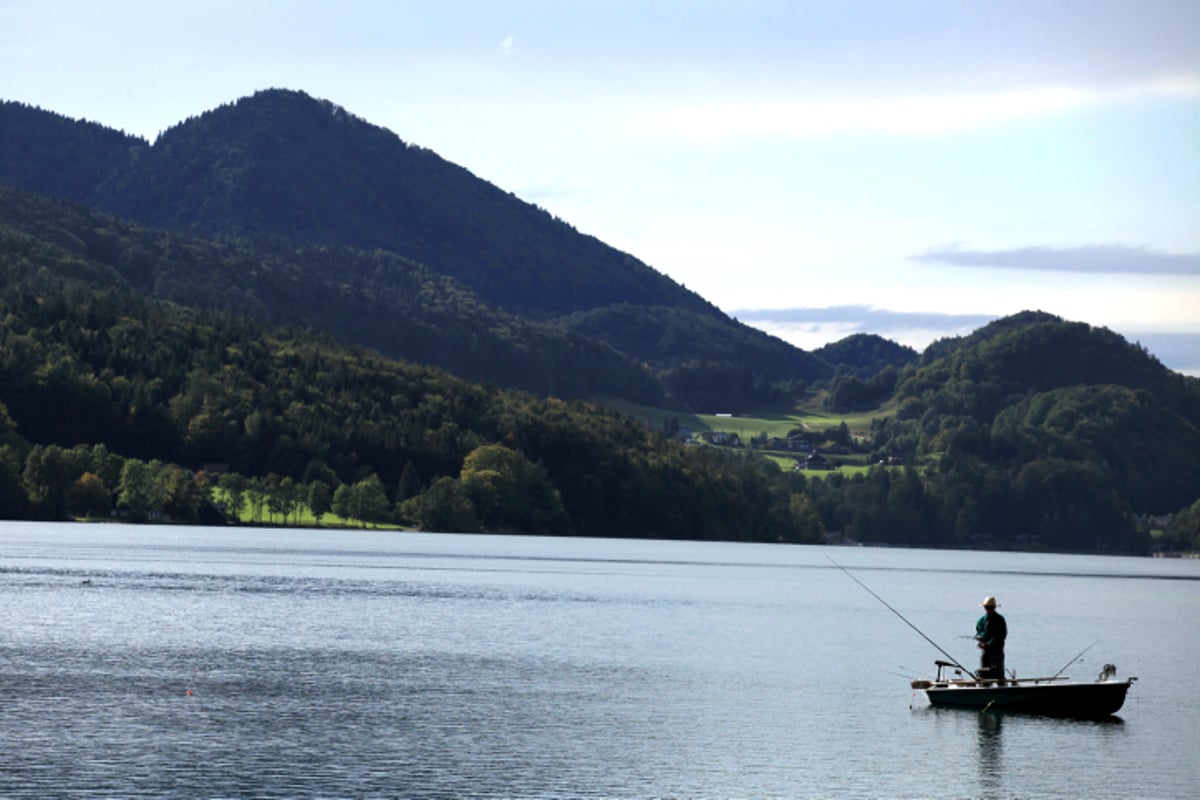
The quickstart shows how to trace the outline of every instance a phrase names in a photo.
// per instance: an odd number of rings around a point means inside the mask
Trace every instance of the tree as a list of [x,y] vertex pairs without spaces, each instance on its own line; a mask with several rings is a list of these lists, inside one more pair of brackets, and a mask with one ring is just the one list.
[[226,515],[235,521],[239,521],[242,508],[245,501],[248,484],[246,477],[238,473],[228,472],[221,475],[218,481],[219,488],[225,493],[227,500]]
[[332,491],[328,483],[321,480],[313,480],[307,487],[307,503],[318,524],[324,515],[332,510]]
[[22,463],[16,450],[10,445],[0,445],[0,518],[11,519],[20,519],[25,515],[26,505],[26,495],[22,485]]
[[351,494],[354,511],[353,516],[362,522],[364,526],[369,522],[379,522],[386,514],[389,506],[387,496],[381,479],[373,473],[367,477],[355,483],[352,488]]
[[157,469],[155,465],[135,459],[128,459],[123,466],[118,491],[118,503],[127,509],[131,520],[136,521],[144,521],[150,513],[161,508],[161,498],[155,480]]
[[84,472],[71,486],[68,492],[68,501],[72,513],[88,517],[95,516],[107,515],[112,505],[112,494],[99,476],[91,472]]
[[30,451],[26,458],[22,479],[23,486],[31,503],[40,509],[44,515],[54,518],[61,518],[66,515],[68,490],[76,475],[71,474],[67,459],[62,448],[55,445],[44,446],[35,445]]
[[569,526],[560,495],[547,478],[544,467],[532,463],[520,452],[501,445],[490,444],[478,447],[465,457],[459,480],[470,499],[480,522],[486,527],[500,530],[509,529],[528,532],[562,534]]
[[1175,514],[1167,526],[1164,537],[1164,544],[1174,549],[1192,552],[1200,552],[1200,499],[1190,506]]
[[455,532],[473,532],[480,528],[470,497],[460,482],[447,476],[437,477],[427,490],[420,495],[407,501],[403,507],[405,515],[415,521],[420,529],[430,531]]
[[398,483],[396,502],[399,504],[406,500],[417,495],[422,491],[423,487],[422,481],[412,460],[411,459],[406,462]]
[[824,527],[819,514],[809,497],[800,493],[792,493],[789,500],[789,510],[796,535],[795,541],[815,543],[820,542],[824,532]]
[[116,487],[119,483],[121,471],[126,460],[110,452],[104,444],[96,444],[91,448],[90,457],[90,471],[96,474],[103,482],[106,487]]
[[161,464],[155,476],[155,483],[160,502],[160,509],[175,519],[192,520],[196,518],[205,500],[205,495],[190,472],[174,464]]
[[338,485],[337,489],[334,491],[331,506],[331,511],[343,520],[350,520],[354,518],[354,500],[351,486],[343,483]]

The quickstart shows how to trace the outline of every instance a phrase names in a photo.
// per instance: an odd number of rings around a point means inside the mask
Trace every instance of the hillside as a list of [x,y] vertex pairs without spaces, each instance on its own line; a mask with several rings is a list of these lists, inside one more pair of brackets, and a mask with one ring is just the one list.
[[916,364],[921,357],[913,348],[902,345],[874,334],[857,333],[814,350],[812,354],[834,367],[843,367],[857,378],[865,380],[872,378],[889,366],[899,369],[909,364]]
[[0,226],[0,518],[61,518],[68,513],[160,510],[190,521],[202,505],[191,473],[206,463],[223,462],[237,474],[279,487],[321,484],[327,496],[370,479],[379,501],[371,520],[400,516],[436,530],[485,530],[611,536],[806,541],[817,537],[818,525],[780,471],[765,463],[691,449],[648,432],[631,420],[592,406],[482,387],[430,369],[401,364],[360,349],[348,349],[310,331],[276,329],[230,311],[202,312],[142,296],[109,267]]
[[[631,256],[614,249],[423,148],[407,144],[391,132],[360,119],[335,104],[290,91],[270,89],[187,120],[163,133],[153,145],[113,132],[69,187],[61,177],[72,172],[78,160],[55,155],[77,151],[75,142],[104,134],[96,126],[9,103],[0,107],[0,129],[14,131],[0,146],[0,180],[32,191],[56,194],[150,227],[198,235],[387,251],[452,279],[493,308],[534,322],[609,307],[667,308],[698,318],[688,326],[704,335],[689,342],[689,357],[721,376],[749,371],[750,403],[771,399],[789,384],[828,374],[824,364],[790,345],[739,324],[696,295]],[[713,393],[711,376],[697,382],[659,374],[669,401],[682,407],[744,406],[747,392]],[[395,355],[405,351],[379,343],[384,333],[363,340],[361,325],[344,325],[336,315],[325,320],[342,341],[370,344]],[[681,366],[673,354],[637,352],[626,356],[667,369]],[[291,319],[274,294],[255,296],[269,319]],[[45,145],[28,157],[23,145],[39,136]],[[505,385],[534,386],[536,378],[527,376]]]
[[[645,364],[661,376],[669,395],[689,398],[690,406],[708,410],[745,408],[794,401],[798,384],[828,377],[833,373],[829,364],[770,335],[740,323],[720,320],[684,309],[624,304],[565,316],[555,321],[566,330],[607,344]],[[774,387],[767,385],[772,377],[777,380],[784,375],[789,385]]]
[[1195,388],[1198,382],[1168,370],[1148,352],[1111,331],[1037,312],[1024,312],[992,323],[960,340],[931,347],[922,359],[922,365],[904,378],[896,388],[896,396],[910,417],[932,410],[944,415],[964,415],[990,423],[997,413],[1029,393],[1075,386],[1111,384],[1150,391],[1171,409],[1195,424],[1200,424],[1200,399]]
[[956,542],[977,546],[1015,546],[1074,550],[1089,546],[1115,550],[1139,550],[1135,516],[1177,513],[1200,497],[1200,463],[1188,453],[1200,452],[1200,382],[1172,372],[1139,347],[1109,331],[1035,312],[1025,312],[996,322],[939,350],[942,354],[900,372],[895,391],[898,413],[874,426],[871,443],[878,458],[899,456],[908,464],[927,465],[922,482],[897,484],[880,468],[861,486],[831,491],[817,502],[827,526],[843,528],[862,538],[902,542]]
[[92,202],[97,188],[108,178],[127,166],[136,153],[149,147],[146,141],[91,122],[70,119],[52,112],[7,101],[0,101],[0,182],[80,202]]
[[541,394],[580,397],[617,394],[650,402],[666,402],[662,388],[641,364],[605,345],[545,324],[517,317],[490,305],[453,279],[390,253],[243,240],[214,240],[153,230],[87,209],[0,185],[0,224],[47,249],[48,257],[60,263],[81,260],[111,269],[112,287],[120,282],[149,296],[200,309],[235,311],[272,324],[308,327],[337,333],[344,340],[371,347],[390,357],[436,366],[475,381],[488,381]]
[[[98,153],[109,165],[89,172],[102,178],[85,196],[71,196],[101,210],[154,227],[211,235],[285,238],[292,241],[389,250],[455,278],[492,303],[529,315],[548,316],[620,302],[675,306],[720,315],[710,304],[643,264],[445,160],[355,116],[335,104],[292,91],[268,90],[193,117],[165,131],[153,145]],[[0,180],[38,192],[57,193],[58,180],[40,180],[41,175],[60,175],[69,167],[46,154],[37,169],[10,150],[0,160]],[[29,110],[5,107],[1,128],[21,129],[31,124]],[[76,131],[42,127],[78,139]]]
[[[321,481],[330,489],[379,480],[393,514],[436,526],[608,535],[810,540],[821,525],[859,540],[889,544],[1146,552],[1151,540],[1139,517],[1182,512],[1200,495],[1200,381],[1169,371],[1144,349],[1105,329],[1029,310],[933,345],[920,357],[876,336],[851,337],[811,355],[738,323],[649,268],[380,128],[300,93],[271,91],[185,121],[151,145],[123,134],[15,104],[0,105],[0,177],[67,200],[0,185],[0,502],[27,515],[59,517],[70,508],[68,488],[86,491],[107,511],[119,495],[111,459],[90,454],[95,447],[152,465],[224,463],[253,480]],[[571,398],[615,396],[678,412],[785,411],[802,394],[834,416],[852,411],[871,423],[823,440],[873,466],[853,475],[779,470],[743,447],[685,447]],[[460,378],[383,356],[452,370]],[[526,388],[542,399],[490,386]]]

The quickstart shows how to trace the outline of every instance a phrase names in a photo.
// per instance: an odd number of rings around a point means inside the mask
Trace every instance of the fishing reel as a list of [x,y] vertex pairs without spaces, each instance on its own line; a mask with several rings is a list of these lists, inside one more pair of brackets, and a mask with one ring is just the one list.
[[1116,676],[1117,672],[1117,668],[1112,664],[1104,664],[1098,676],[1097,680],[1102,682]]

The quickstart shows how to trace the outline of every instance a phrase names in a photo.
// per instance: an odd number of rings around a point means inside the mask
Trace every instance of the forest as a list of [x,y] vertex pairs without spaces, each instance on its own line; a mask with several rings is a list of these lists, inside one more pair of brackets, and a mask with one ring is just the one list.
[[[115,225],[82,208],[59,224],[95,258],[105,259],[141,289],[218,307],[229,302],[269,322],[301,325],[314,318],[342,341],[367,345],[390,356],[440,367],[467,378],[540,393],[633,394],[682,408],[735,410],[795,396],[795,386],[832,374],[831,365],[768,334],[740,323],[661,273],[437,156],[324,101],[297,92],[270,89],[186,120],[163,133],[154,143],[16,103],[0,103],[0,183],[84,204],[123,220]],[[655,335],[630,340],[626,323]]]
[[429,368],[395,362],[365,349],[343,347],[321,332],[273,328],[231,311],[195,310],[140,295],[110,269],[0,227],[0,399],[1,404],[0,488],[5,517],[55,518],[100,510],[97,488],[103,486],[111,509],[164,512],[184,520],[199,512],[195,496],[160,489],[158,509],[127,493],[125,466],[131,459],[148,465],[135,479],[178,480],[180,469],[194,474],[213,462],[246,477],[325,483],[332,499],[343,484],[352,488],[373,476],[386,488],[387,509],[376,508],[371,521],[394,516],[398,500],[415,525],[435,527],[449,517],[460,528],[593,535],[812,541],[820,535],[819,523],[787,476],[770,463],[686,448],[596,405],[480,386]]
[[[875,544],[1118,552],[1200,549],[1200,381],[1173,373],[1143,348],[1109,331],[1035,311],[1023,312],[916,352],[865,334],[807,353],[742,325],[647,267],[392,134],[299,93],[267,91],[184,122],[154,143],[14,103],[0,107],[0,518],[220,521],[216,500],[242,522],[293,522],[331,514],[351,524],[388,524],[443,530],[814,543],[829,535]],[[829,414],[868,412],[876,417],[859,448],[880,463],[854,475],[786,470],[748,450],[702,446],[640,424],[604,406],[607,397],[678,411],[779,410],[818,396]]]

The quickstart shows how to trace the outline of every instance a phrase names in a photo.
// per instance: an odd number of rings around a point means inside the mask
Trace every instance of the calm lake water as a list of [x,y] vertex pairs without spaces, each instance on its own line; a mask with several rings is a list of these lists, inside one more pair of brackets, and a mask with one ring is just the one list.
[[[1200,561],[1047,555],[385,533],[8,523],[0,531],[0,797],[243,798],[386,797],[439,798],[1192,798],[1200,789]],[[1090,680],[1108,662],[1139,678],[1118,718],[1101,723],[932,709],[907,687],[910,677],[931,673],[937,651],[826,559],[831,555],[961,662],[975,664],[971,635],[982,597],[996,594],[1009,623],[1008,666],[1023,675],[1053,674],[1091,643],[1097,643],[1068,674]]]

